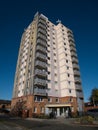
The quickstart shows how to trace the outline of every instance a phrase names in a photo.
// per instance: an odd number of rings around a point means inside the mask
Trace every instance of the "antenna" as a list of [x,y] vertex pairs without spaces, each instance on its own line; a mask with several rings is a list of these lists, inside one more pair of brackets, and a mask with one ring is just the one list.
[[57,23],[61,23],[61,20],[58,19],[56,22]]

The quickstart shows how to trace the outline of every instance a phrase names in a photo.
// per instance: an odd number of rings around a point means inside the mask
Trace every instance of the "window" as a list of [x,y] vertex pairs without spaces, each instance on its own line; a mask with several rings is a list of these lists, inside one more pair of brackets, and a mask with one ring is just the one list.
[[48,98],[48,102],[52,102],[52,98]]
[[34,113],[37,113],[37,107],[34,107]]
[[56,84],[59,82],[55,81],[55,85]]
[[54,53],[54,56],[56,56],[56,53]]
[[48,60],[50,60],[50,57],[48,57]]
[[69,67],[67,65],[67,70],[69,70]]
[[68,72],[67,76],[70,77],[70,74]]
[[68,82],[69,86],[71,83],[69,80]]
[[68,63],[68,60],[66,60],[66,63]]
[[67,56],[67,54],[64,55]]
[[50,72],[47,73],[50,74]]
[[41,113],[44,113],[44,107],[41,107]]
[[53,61],[56,62],[56,60]]
[[56,76],[57,76],[56,72],[55,75]]
[[60,102],[59,101],[58,97],[57,99],[56,97],[56,103]]
[[69,99],[69,102],[73,102],[73,98],[71,96]]
[[69,93],[71,93],[71,89],[69,89]]

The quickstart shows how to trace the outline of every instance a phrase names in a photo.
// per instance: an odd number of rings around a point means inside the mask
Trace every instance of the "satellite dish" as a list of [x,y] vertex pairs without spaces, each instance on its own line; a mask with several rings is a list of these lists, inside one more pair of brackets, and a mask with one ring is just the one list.
[[61,23],[61,20],[58,19],[56,22],[57,23]]

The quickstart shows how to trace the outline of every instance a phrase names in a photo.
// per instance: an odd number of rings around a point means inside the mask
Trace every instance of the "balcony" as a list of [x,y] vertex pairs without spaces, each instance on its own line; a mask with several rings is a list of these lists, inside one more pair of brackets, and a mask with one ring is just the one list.
[[37,45],[36,50],[43,52],[41,53],[46,53],[47,49],[39,45]]
[[80,72],[76,70],[74,70],[74,75],[79,75],[80,77]]
[[70,35],[68,36],[69,42],[74,42],[74,40],[72,36]]
[[76,48],[72,46],[70,46],[70,50],[76,52]]
[[39,22],[38,27],[40,27],[46,30],[46,26],[40,23]]
[[80,77],[75,77],[75,83],[81,83],[81,81]]
[[38,28],[38,32],[40,32],[44,34],[45,35],[46,35],[46,31],[40,28]]
[[77,57],[76,51],[71,51],[71,55]]
[[41,40],[40,37],[37,41],[37,44],[39,44],[45,47],[47,46],[46,40]]
[[46,35],[39,32],[38,35],[38,37],[44,40],[46,40]]
[[39,60],[46,61],[47,60],[47,56],[38,52],[36,54],[36,58],[41,59]]
[[81,85],[76,84],[75,87],[76,85],[76,90],[82,90],[82,89]]
[[34,95],[38,95],[47,96],[47,90],[46,89],[34,88]]
[[78,63],[78,59],[74,57],[72,57],[72,62],[74,63]]
[[78,64],[74,63],[72,64],[74,69],[78,69],[79,71],[79,67]]
[[35,75],[40,75],[38,76],[46,77],[47,76],[47,72],[44,70],[36,69],[35,71]]
[[69,39],[73,39],[74,41],[73,34],[71,33],[69,33],[68,36]]
[[83,94],[82,91],[78,91],[77,90],[76,95],[78,98],[83,98]]
[[44,88],[47,84],[47,80],[42,79],[38,78],[37,77],[34,81],[34,85],[44,86]]
[[71,46],[75,47],[75,46],[74,42],[71,42],[70,40],[70,48]]
[[47,64],[44,62],[39,61],[37,60],[35,64],[35,66],[41,68],[45,68],[46,69],[47,68]]
[[45,26],[46,25],[46,21],[40,18],[39,21],[39,23],[43,24]]

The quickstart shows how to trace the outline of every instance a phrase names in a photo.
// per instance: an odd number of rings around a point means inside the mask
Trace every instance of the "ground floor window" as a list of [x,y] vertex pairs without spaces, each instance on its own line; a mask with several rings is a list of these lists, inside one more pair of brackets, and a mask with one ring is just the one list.
[[37,113],[37,107],[34,107],[34,113]]

